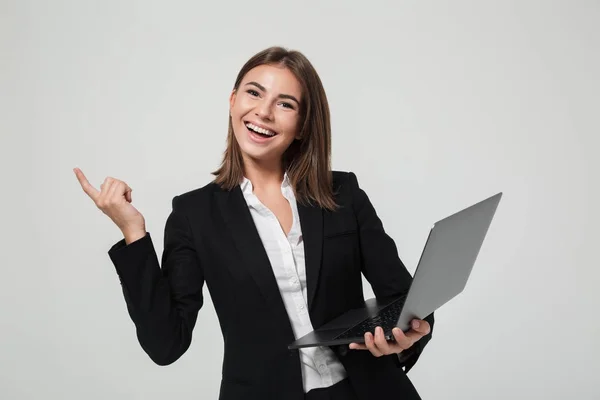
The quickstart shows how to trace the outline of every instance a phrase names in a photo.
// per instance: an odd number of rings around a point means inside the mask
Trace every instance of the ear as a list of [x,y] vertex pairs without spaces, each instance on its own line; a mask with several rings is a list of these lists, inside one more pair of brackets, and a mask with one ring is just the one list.
[[295,140],[301,140],[303,135],[302,136],[302,132],[299,127],[298,129],[297,127],[298,131],[297,134],[295,136]]
[[231,110],[233,107],[235,103],[236,95],[237,94],[235,88],[230,95],[229,101],[230,105],[230,108],[229,112],[231,116]]

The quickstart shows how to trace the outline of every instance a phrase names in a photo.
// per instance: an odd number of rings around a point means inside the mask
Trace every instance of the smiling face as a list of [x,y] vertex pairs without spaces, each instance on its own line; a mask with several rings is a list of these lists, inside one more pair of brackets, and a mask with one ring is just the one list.
[[237,89],[231,94],[230,103],[231,122],[236,140],[241,150],[245,162],[251,160],[257,162],[280,162],[284,153],[294,139],[299,139],[300,105],[302,94],[301,84],[291,71],[281,66],[264,64],[253,68],[245,75]]

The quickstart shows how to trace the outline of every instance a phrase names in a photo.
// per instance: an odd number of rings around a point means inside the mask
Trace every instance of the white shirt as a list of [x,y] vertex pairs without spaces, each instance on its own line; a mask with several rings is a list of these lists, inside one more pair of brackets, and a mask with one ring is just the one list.
[[[252,183],[245,177],[242,183],[241,188],[245,199],[271,264],[283,302],[291,323],[296,339],[312,331],[313,327],[308,314],[306,276],[304,246],[296,200],[286,173],[281,186],[282,193],[290,204],[293,216],[293,222],[290,232],[286,236],[277,218],[271,210],[263,204],[253,192]],[[311,347],[299,349],[304,389],[305,393],[315,388],[328,387],[344,379],[348,375],[333,351],[327,347]]]

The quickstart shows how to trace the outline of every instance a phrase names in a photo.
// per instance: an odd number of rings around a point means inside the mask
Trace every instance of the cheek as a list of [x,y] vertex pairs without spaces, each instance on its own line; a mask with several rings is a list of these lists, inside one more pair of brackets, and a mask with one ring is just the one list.
[[246,114],[243,109],[238,106],[240,105],[236,105],[235,107],[231,109],[231,120],[235,135],[237,135],[244,132],[242,130],[246,129],[244,124],[242,120],[243,118]]
[[245,130],[248,129],[238,120],[240,119],[235,119],[235,115],[236,114],[232,113],[232,123],[233,135],[235,139],[236,142],[241,145],[244,141],[246,136],[246,134]]
[[296,115],[292,116],[293,115],[286,115],[285,118],[282,118],[282,124],[281,124],[285,131],[287,135],[285,136],[290,136],[294,137],[296,136],[299,129],[299,125],[298,118]]
[[246,114],[251,106],[248,100],[245,96],[241,95],[235,99],[235,101],[232,107],[231,108],[232,117],[234,116],[239,118]]
[[242,109],[240,104],[238,103],[231,108],[231,114],[232,120],[234,124],[238,123],[242,115]]

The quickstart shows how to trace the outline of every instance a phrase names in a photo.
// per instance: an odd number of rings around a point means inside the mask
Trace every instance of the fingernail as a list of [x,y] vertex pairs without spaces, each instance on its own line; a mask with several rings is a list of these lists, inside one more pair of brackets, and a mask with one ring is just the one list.
[[415,321],[417,320],[413,321],[413,327],[414,329],[418,329],[420,325],[419,321]]

